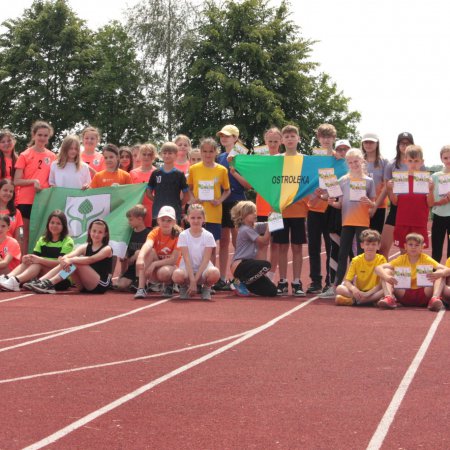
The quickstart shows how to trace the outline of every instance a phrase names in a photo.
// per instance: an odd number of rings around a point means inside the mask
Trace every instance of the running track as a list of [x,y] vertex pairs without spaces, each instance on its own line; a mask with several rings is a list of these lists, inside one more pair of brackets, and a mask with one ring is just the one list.
[[108,296],[64,295],[38,295],[22,293],[0,293],[0,449],[41,448],[68,449],[219,449],[448,449],[450,349],[448,343],[450,328],[448,313],[405,308],[394,311],[382,311],[375,308],[337,308],[331,300],[282,298],[239,298],[223,293],[216,294],[212,301],[165,299],[157,296],[136,302],[130,294],[112,293]]

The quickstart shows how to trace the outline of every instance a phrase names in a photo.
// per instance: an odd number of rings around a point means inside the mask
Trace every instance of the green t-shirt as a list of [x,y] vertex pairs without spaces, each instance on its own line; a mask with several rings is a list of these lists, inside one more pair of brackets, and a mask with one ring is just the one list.
[[63,239],[55,242],[51,241],[46,241],[42,235],[37,242],[34,248],[33,252],[34,254],[47,259],[56,260],[60,256],[66,255],[72,251],[74,247],[73,239],[69,236],[67,236]]

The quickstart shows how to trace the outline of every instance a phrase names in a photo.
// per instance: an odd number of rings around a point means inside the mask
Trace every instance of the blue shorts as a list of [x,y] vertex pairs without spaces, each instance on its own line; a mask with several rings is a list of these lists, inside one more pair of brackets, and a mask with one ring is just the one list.
[[220,240],[221,236],[222,225],[217,223],[210,223],[206,222],[205,224],[204,222],[203,228],[212,233],[214,237],[215,241],[216,241]]

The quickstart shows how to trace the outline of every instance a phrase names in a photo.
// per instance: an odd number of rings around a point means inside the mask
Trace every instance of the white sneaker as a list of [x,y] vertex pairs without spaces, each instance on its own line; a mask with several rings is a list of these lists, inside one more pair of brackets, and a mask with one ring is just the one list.
[[8,277],[10,278],[6,278],[0,279],[0,289],[7,291],[20,291],[20,284],[16,279],[15,277]]
[[334,298],[336,295],[335,288],[334,286],[330,286],[326,291],[318,295],[318,298]]
[[211,300],[211,288],[207,286],[203,286],[201,292],[201,299],[204,300]]

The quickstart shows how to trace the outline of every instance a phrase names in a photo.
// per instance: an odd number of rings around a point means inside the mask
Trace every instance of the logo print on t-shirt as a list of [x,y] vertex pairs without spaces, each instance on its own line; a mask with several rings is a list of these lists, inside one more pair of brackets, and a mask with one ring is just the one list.
[[50,159],[47,157],[45,157],[44,160],[45,164],[48,165],[50,164]]
[[93,165],[98,166],[100,164],[99,160],[95,159],[93,161]]

